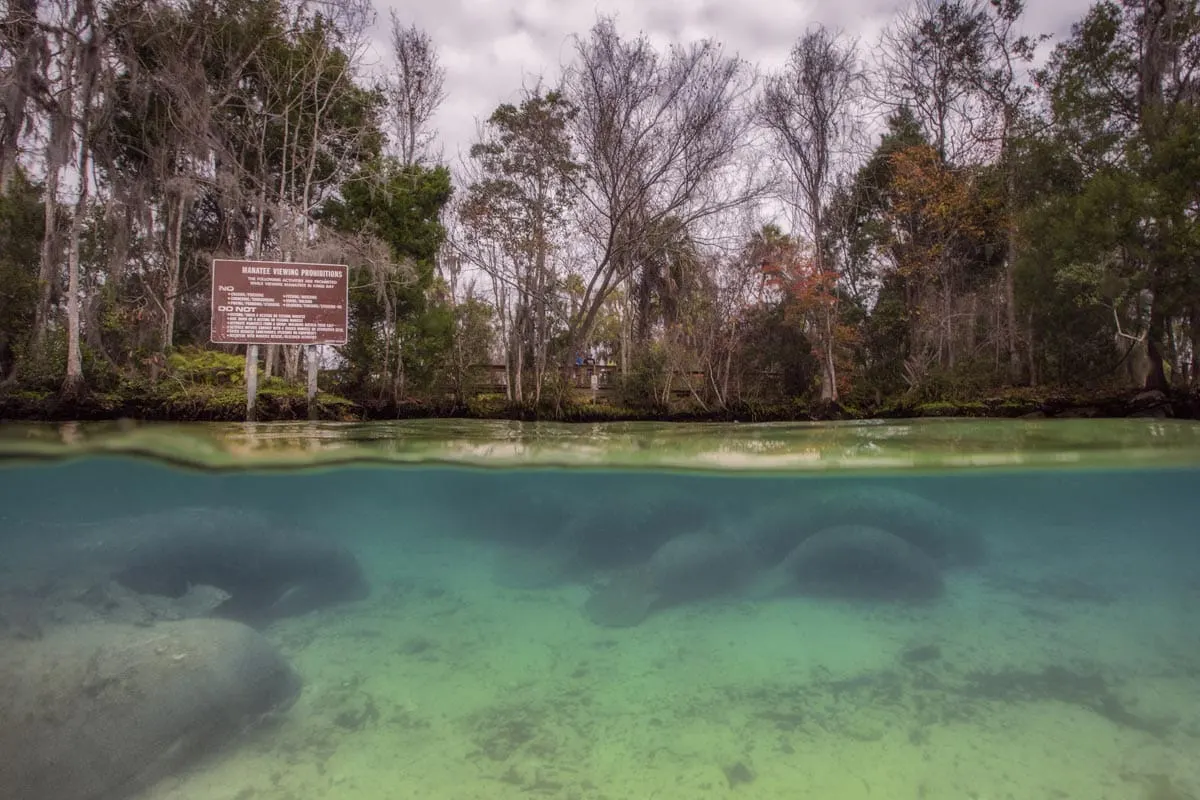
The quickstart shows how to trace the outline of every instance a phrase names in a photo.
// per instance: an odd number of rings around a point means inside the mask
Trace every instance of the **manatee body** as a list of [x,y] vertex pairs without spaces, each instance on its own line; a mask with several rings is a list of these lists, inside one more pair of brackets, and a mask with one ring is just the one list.
[[542,588],[582,580],[597,571],[622,570],[633,568],[653,557],[657,549],[679,537],[708,527],[719,512],[681,490],[664,491],[661,487],[631,487],[622,494],[622,502],[616,504],[590,499],[573,505],[565,512],[558,526],[535,546],[504,550],[499,555],[493,573],[496,583],[511,588]]
[[781,592],[791,590],[806,595],[852,599],[911,601],[933,600],[944,592],[943,578],[937,562],[917,547],[886,530],[862,525],[844,525],[825,529],[809,537],[794,549],[773,572],[774,587]]
[[770,550],[779,560],[812,534],[837,526],[856,525],[884,529],[913,545],[944,567],[976,566],[986,559],[985,541],[974,523],[966,517],[917,494],[893,488],[863,486],[815,492],[811,495],[769,505],[754,515],[750,521],[762,548]]
[[255,630],[234,621],[208,619],[161,623],[147,627],[103,623],[57,629],[39,641],[7,643],[0,658],[0,797],[28,800],[121,800],[227,743],[268,716],[287,710],[301,691],[300,679],[280,653]]
[[112,578],[128,589],[143,594],[182,598],[197,585],[212,586],[230,595],[211,612],[216,616],[258,625],[342,602],[364,599],[370,591],[357,558],[347,549],[315,537],[289,530],[264,515],[232,509],[185,508],[110,521],[83,541],[110,565]]
[[635,626],[655,610],[726,593],[746,583],[757,567],[755,553],[737,536],[714,530],[707,530],[675,536],[658,548],[647,562],[617,575],[606,585],[595,590],[584,605],[585,614],[595,623],[607,627]]

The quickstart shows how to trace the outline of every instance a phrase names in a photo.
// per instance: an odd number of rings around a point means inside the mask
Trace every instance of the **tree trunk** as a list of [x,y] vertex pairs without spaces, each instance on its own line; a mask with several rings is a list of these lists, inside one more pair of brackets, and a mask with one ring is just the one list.
[[[1006,314],[1006,322],[1007,344],[1009,356],[1008,370],[1010,382],[1015,385],[1020,382],[1022,373],[1015,299],[1015,275],[1018,244],[1018,233],[1015,213],[1010,210],[1007,230],[1004,281],[1004,299]],[[1010,167],[1007,182],[1007,192],[1011,209],[1015,195],[1014,178]]]
[[82,79],[78,104],[79,117],[78,154],[77,160],[79,187],[75,211],[71,223],[68,261],[67,332],[68,345],[66,371],[62,392],[64,396],[71,397],[80,394],[84,389],[80,335],[80,231],[88,208],[90,184],[90,116],[92,97],[97,72],[100,68],[99,52],[101,32],[94,8],[89,4],[80,11],[83,23],[90,31],[87,40],[76,40],[77,56]]
[[[1141,48],[1137,93],[1140,127],[1148,146],[1155,147],[1164,135],[1163,104],[1163,83],[1174,52],[1178,45],[1173,39],[1178,0],[1143,0],[1143,17],[1140,30]],[[1152,253],[1146,266],[1150,274],[1151,305],[1146,340],[1146,350],[1148,369],[1144,385],[1146,389],[1164,390],[1168,388],[1161,348],[1165,334],[1165,321],[1160,309],[1159,280],[1167,269],[1165,253]],[[1155,221],[1159,230],[1168,229],[1160,217]]]
[[397,331],[396,340],[396,368],[393,389],[394,398],[398,401],[405,395],[407,390],[406,381],[406,367],[403,352],[403,342]]
[[1145,390],[1157,390],[1164,391],[1169,387],[1165,372],[1163,355],[1161,349],[1164,333],[1164,322],[1157,298],[1151,300],[1149,324],[1145,339],[1148,368],[1144,384]]
[[1029,387],[1038,387],[1039,377],[1037,369],[1036,344],[1034,333],[1033,317],[1030,313],[1027,323],[1027,361],[1029,368]]
[[44,231],[41,249],[38,282],[38,295],[31,341],[30,354],[39,359],[44,353],[46,336],[49,330],[57,268],[57,195],[59,183],[60,165],[51,157],[47,162],[47,170],[44,194]]
[[631,367],[630,351],[632,347],[633,335],[633,281],[630,280],[625,294],[621,322],[621,373],[623,377],[628,377]]
[[539,218],[535,242],[536,249],[535,262],[535,294],[533,300],[535,304],[535,312],[533,316],[535,328],[534,345],[534,405],[540,404],[546,363],[547,339],[546,327],[547,313],[546,293],[547,289],[546,272],[547,249],[546,238]]
[[186,211],[186,195],[181,189],[173,198],[168,195],[166,210],[166,226],[167,284],[163,304],[164,314],[161,347],[163,354],[169,353],[173,345],[173,341],[178,297],[180,293],[181,273],[181,244],[183,221]]
[[44,231],[40,256],[37,302],[30,349],[32,357],[39,359],[45,355],[46,336],[49,331],[58,266],[58,194],[61,170],[67,158],[72,128],[74,56],[70,54],[63,66],[62,89],[50,122],[50,137],[46,149],[46,176],[44,194]]
[[1170,373],[1168,381],[1171,386],[1180,387],[1180,379],[1184,372],[1180,362],[1180,351],[1177,327],[1174,319],[1167,319],[1165,326],[1165,334],[1166,352],[1163,356]]
[[284,378],[287,383],[296,385],[299,381],[301,345],[283,345],[284,363]]
[[946,352],[946,365],[949,370],[954,370],[957,364],[957,354],[955,346],[954,325],[955,318],[954,287],[950,280],[947,280],[944,286],[943,303],[943,327]]
[[[123,280],[129,257],[129,247],[134,224],[134,217],[132,205],[124,199],[118,204],[115,198],[110,197],[106,210],[112,245],[109,252],[107,278],[119,287]],[[116,210],[119,204],[121,213]]]
[[311,421],[319,418],[319,407],[316,401],[318,389],[318,382],[319,362],[317,345],[307,345],[305,349],[306,355],[307,379],[306,396],[308,417]]
[[[383,337],[384,343],[382,384],[379,391],[392,401],[397,401],[402,393],[402,385],[403,362],[400,339],[397,324],[395,305],[389,287],[384,285],[381,290],[381,296],[384,306],[384,328]],[[392,347],[396,348],[395,359],[392,352]]]
[[258,354],[259,346],[255,344],[248,344],[246,351],[245,376],[246,394],[246,421],[251,422],[256,421],[257,398],[258,388]]
[[839,399],[834,351],[834,335],[835,331],[834,320],[837,313],[836,306],[826,312],[826,322],[825,341],[826,339],[824,378],[821,396],[822,401],[837,403]]
[[[67,316],[67,359],[62,394],[68,398],[81,394],[84,388],[80,336],[80,282],[79,268],[81,220],[86,213],[89,193],[88,158],[88,141],[85,112],[84,129],[81,133],[79,158],[80,172],[80,187],[74,215],[71,222],[68,261]],[[84,83],[90,83],[91,79],[87,78]]]
[[515,402],[520,403],[524,401],[523,383],[524,361],[524,349],[520,334],[523,327],[523,319],[515,322],[512,326],[512,339],[509,344],[512,353],[513,371],[513,398]]

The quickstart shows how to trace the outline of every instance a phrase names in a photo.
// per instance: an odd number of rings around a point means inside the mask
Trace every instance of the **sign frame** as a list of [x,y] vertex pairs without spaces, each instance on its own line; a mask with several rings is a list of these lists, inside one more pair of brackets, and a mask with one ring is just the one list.
[[[329,345],[338,346],[347,344],[349,333],[349,289],[350,267],[343,264],[322,264],[303,262],[287,262],[252,259],[214,258],[210,270],[210,342],[214,344],[235,345],[279,345],[308,346]],[[218,264],[275,268],[337,270],[341,272],[341,296],[342,308],[339,319],[342,323],[342,338],[318,338],[314,341],[307,340],[283,339],[277,337],[231,338],[227,335],[223,338],[217,338],[218,302]],[[286,290],[286,286],[279,293]]]

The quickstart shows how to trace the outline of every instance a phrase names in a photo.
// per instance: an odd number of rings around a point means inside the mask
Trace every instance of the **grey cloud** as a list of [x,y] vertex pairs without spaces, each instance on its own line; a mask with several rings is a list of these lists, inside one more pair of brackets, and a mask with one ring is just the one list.
[[[476,119],[485,119],[499,103],[514,101],[527,78],[538,75],[553,83],[573,53],[572,34],[586,35],[599,14],[613,16],[622,35],[632,36],[644,31],[655,42],[677,41],[682,37],[713,37],[723,42],[728,51],[770,70],[783,64],[794,41],[814,22],[860,37],[863,50],[869,51],[886,21],[902,4],[893,0],[659,0],[431,0],[400,5],[391,0],[401,17],[427,30],[441,49],[447,71],[446,88],[448,96],[438,116],[437,125],[449,159],[468,149],[476,134]],[[1090,5],[1090,0],[1029,0],[1023,27],[1028,33],[1053,33],[1060,42]],[[388,5],[381,5],[374,39],[380,58],[387,59]]]

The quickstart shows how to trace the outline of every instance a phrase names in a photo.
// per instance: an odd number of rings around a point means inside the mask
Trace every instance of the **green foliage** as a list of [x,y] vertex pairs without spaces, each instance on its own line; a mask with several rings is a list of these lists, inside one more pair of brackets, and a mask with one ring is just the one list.
[[60,328],[56,328],[46,333],[41,350],[36,352],[30,351],[24,342],[14,348],[16,357],[20,365],[19,378],[21,389],[38,392],[53,392],[62,386],[62,377],[65,373],[67,356],[67,342],[66,331]]
[[490,361],[490,346],[494,335],[493,326],[494,311],[490,305],[476,298],[472,297],[454,306],[454,322],[452,364],[450,378],[453,391],[460,396],[472,393],[488,379],[486,366]]
[[500,417],[508,407],[507,399],[504,394],[488,393],[475,395],[467,398],[466,403],[467,411],[469,416],[479,418],[493,418]]
[[1075,371],[1075,382],[1092,382],[1110,372],[1124,359],[1114,342],[1118,332],[1144,336],[1152,358],[1149,383],[1156,386],[1169,368],[1159,355],[1167,349],[1165,319],[1191,315],[1200,281],[1200,228],[1194,212],[1200,178],[1200,116],[1180,77],[1200,66],[1200,52],[1187,45],[1174,52],[1180,61],[1154,78],[1152,49],[1170,48],[1200,37],[1200,19],[1194,2],[1181,5],[1159,42],[1146,36],[1154,6],[1098,2],[1055,52],[1040,78],[1048,90],[1052,113],[1049,133],[1027,150],[1031,155],[1023,228],[1030,253],[1021,266],[1023,295],[1043,342],[1044,366],[1054,373]]
[[561,220],[573,191],[571,179],[580,168],[572,159],[567,127],[578,110],[558,91],[529,94],[519,106],[503,103],[488,117],[485,140],[471,146],[470,157],[479,163],[483,177],[468,188],[464,219],[484,236],[502,243],[511,258],[535,259],[551,235],[551,228]]
[[920,384],[905,391],[900,395],[906,402],[924,404],[936,403],[942,401],[954,403],[960,406],[973,400],[987,395],[997,384],[997,377],[994,362],[988,359],[973,359],[956,364],[953,369],[935,367],[926,374]]
[[667,359],[666,349],[660,344],[655,343],[637,353],[630,365],[629,374],[617,377],[615,397],[617,403],[628,408],[649,412],[662,412],[666,410],[666,405],[662,399],[662,393],[670,369]]
[[22,171],[18,170],[4,195],[0,196],[0,381],[13,369],[18,353],[28,339],[33,326],[38,293],[38,268],[44,224],[40,187],[29,182]]
[[887,129],[872,156],[857,172],[850,183],[840,186],[831,201],[827,213],[830,241],[826,246],[841,265],[846,280],[853,290],[864,292],[867,285],[879,278],[877,251],[886,249],[893,235],[890,220],[885,212],[891,202],[889,190],[894,174],[893,155],[908,148],[929,144],[911,110],[905,105],[887,119]]
[[368,232],[375,234],[390,247],[393,258],[416,265],[418,276],[416,289],[427,290],[432,280],[434,259],[447,234],[440,216],[453,191],[449,170],[443,166],[403,165],[391,158],[381,158],[368,163],[342,187],[340,195],[326,203],[320,217],[338,230],[357,233]]
[[405,166],[392,159],[381,159],[369,164],[359,176],[343,187],[342,196],[326,203],[321,215],[324,221],[341,231],[373,234],[386,243],[399,268],[359,268],[352,272],[350,299],[350,329],[347,343],[340,351],[350,364],[346,385],[359,392],[388,396],[399,381],[399,364],[403,363],[403,381],[411,388],[428,392],[441,373],[453,342],[453,312],[438,303],[429,304],[426,298],[433,284],[435,257],[446,236],[440,216],[452,193],[449,171],[445,167]]
[[959,403],[944,401],[936,401],[918,405],[914,410],[917,416],[926,417],[953,417],[976,416],[986,416],[989,408],[982,402],[971,402]]
[[174,350],[168,358],[168,373],[170,377],[185,384],[196,384],[208,386],[245,386],[246,356],[196,347],[185,347]]
[[[65,328],[54,328],[46,335],[42,350],[36,353],[30,352],[24,342],[13,349],[20,366],[19,385],[21,389],[30,391],[56,393],[61,389],[67,361],[67,337]],[[85,342],[81,342],[81,358],[84,374],[89,376],[89,387],[95,389],[110,389],[119,383],[119,376],[110,363]]]
[[744,388],[742,395],[745,400],[783,397],[811,399],[820,370],[820,365],[809,340],[793,315],[788,314],[786,304],[782,304],[756,309],[747,315],[744,321],[744,343],[738,355],[738,360]]
[[1119,264],[1112,256],[1119,241],[1130,233],[1119,228],[1137,223],[1125,214],[1123,223],[1117,214],[1120,175],[1111,173],[1088,180],[1077,190],[1072,181],[1046,186],[1035,203],[1021,216],[1022,246],[1016,272],[1017,301],[1025,309],[1039,344],[1034,356],[1037,372],[1046,380],[1066,386],[1092,382],[1114,370],[1121,356],[1113,344],[1122,299],[1130,289]]
[[907,299],[908,284],[901,275],[891,275],[883,282],[874,305],[863,326],[863,335],[859,355],[864,389],[886,397],[895,396],[905,389],[903,366],[910,354],[911,311]]
[[448,389],[448,362],[454,342],[455,322],[453,309],[441,301],[430,304],[423,313],[410,319],[402,325],[401,333],[407,378],[411,386],[423,393],[440,395]]

